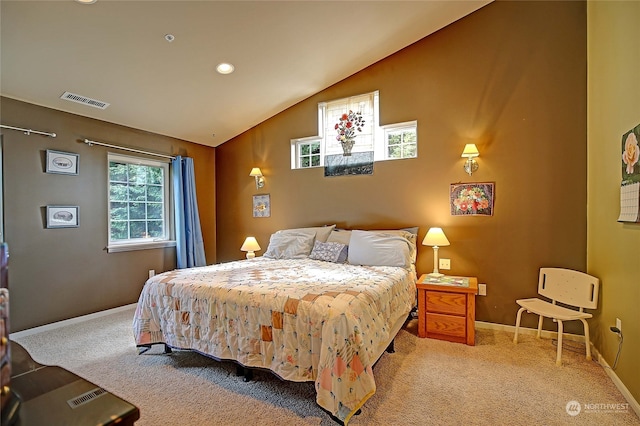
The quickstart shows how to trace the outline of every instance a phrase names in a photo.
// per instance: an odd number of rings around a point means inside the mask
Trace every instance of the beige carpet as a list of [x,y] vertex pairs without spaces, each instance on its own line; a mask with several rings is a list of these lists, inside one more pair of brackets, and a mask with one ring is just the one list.
[[[374,369],[378,391],[364,406],[361,414],[351,420],[349,425],[566,425],[640,425],[640,421],[598,363],[585,361],[585,354],[564,350],[562,367],[555,367],[555,348],[550,340],[539,340],[527,335],[522,336],[518,345],[512,344],[512,334],[500,331],[478,330],[476,347],[417,337],[415,319],[398,334],[395,354],[385,353]],[[17,339],[39,363],[63,366],[138,406],[141,412],[140,426],[157,425],[333,425],[337,424],[316,404],[313,384],[283,382],[267,372],[255,372],[254,381],[246,383],[235,374],[235,363],[217,362],[191,352],[175,352],[170,355],[161,354],[160,346],[142,355],[137,355],[131,329],[133,309]],[[567,414],[566,406],[571,400],[581,403],[582,412],[575,416]]]

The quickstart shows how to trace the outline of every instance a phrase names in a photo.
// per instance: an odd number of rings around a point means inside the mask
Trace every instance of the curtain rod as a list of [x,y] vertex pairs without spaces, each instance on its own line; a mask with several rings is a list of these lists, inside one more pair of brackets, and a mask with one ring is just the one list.
[[27,129],[0,124],[0,128],[4,128],[12,130],[21,131],[25,134],[29,135],[32,133],[47,136],[54,138],[56,137],[56,134],[54,133],[45,132],[33,130],[31,129]]
[[146,151],[127,147],[121,146],[100,142],[93,141],[88,139],[84,139],[84,143],[88,144],[89,146],[96,145],[108,147],[116,149],[154,156],[171,159],[177,158],[174,156]]

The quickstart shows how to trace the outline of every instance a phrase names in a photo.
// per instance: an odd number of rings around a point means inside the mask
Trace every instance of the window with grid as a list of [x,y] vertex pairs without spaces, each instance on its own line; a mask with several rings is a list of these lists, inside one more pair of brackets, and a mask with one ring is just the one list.
[[361,132],[357,132],[356,141],[352,153],[374,151],[374,161],[390,160],[417,157],[417,121],[379,127],[379,91],[368,93],[318,104],[318,136],[294,139],[291,142],[291,169],[298,169],[324,166],[325,156],[342,154],[342,147],[337,137],[335,126],[343,114],[352,111],[361,113],[365,123]]
[[169,239],[169,226],[168,213],[169,209],[168,164],[160,161],[112,154],[108,155],[109,166],[109,245],[129,244],[150,241],[161,241]]
[[385,154],[386,159],[394,159],[413,158],[417,157],[417,123],[415,122],[403,123],[394,125],[386,126],[384,128]]
[[298,145],[298,149],[299,167],[304,168],[315,167],[320,166],[321,162],[321,141],[317,139],[313,139],[313,140],[301,142]]

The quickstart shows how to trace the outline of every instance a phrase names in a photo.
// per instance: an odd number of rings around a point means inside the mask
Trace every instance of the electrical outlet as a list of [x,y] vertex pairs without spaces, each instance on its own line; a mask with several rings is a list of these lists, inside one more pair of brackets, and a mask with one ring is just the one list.
[[148,271],[148,275],[150,279],[151,278],[155,276],[155,270],[151,269]]
[[486,288],[486,284],[478,284],[478,294],[481,296],[486,296],[487,292],[486,294],[487,289]]
[[620,332],[622,330],[621,325],[621,320],[618,318],[616,318],[616,326]]
[[450,259],[439,259],[439,269],[450,270],[451,267],[451,263]]

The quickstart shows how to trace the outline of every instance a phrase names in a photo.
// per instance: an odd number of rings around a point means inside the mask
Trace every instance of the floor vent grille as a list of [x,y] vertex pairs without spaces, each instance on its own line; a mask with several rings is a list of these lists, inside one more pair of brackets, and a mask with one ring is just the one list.
[[92,390],[67,401],[67,402],[72,409],[76,408],[91,401],[100,396],[109,392],[102,388],[96,388]]
[[68,92],[64,92],[60,98],[66,100],[86,105],[105,110],[110,104],[102,101],[90,98],[80,95]]

